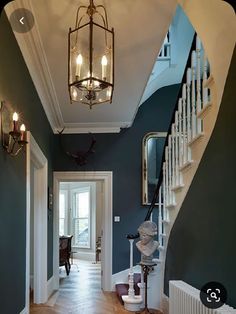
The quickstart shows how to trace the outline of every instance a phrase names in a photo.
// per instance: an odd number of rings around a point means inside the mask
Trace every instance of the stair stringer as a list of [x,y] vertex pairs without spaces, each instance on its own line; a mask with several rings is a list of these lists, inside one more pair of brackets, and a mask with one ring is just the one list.
[[179,188],[174,191],[175,197],[175,205],[168,208],[169,218],[169,222],[166,224],[164,242],[164,246],[160,247],[160,260],[161,266],[160,268],[161,274],[160,278],[161,282],[161,289],[160,293],[161,297],[161,309],[165,314],[168,313],[168,297],[164,293],[164,279],[165,267],[166,253],[168,245],[169,236],[176,219],[181,208],[183,202],[187,194],[195,174],[197,170],[214,128],[219,110],[219,104],[217,100],[217,96],[216,85],[213,78],[209,80],[207,86],[210,90],[211,97],[211,101],[202,112],[201,116],[203,123],[203,135],[199,137],[195,140],[189,145],[191,149],[192,162],[187,166],[181,170],[182,179],[183,187]]

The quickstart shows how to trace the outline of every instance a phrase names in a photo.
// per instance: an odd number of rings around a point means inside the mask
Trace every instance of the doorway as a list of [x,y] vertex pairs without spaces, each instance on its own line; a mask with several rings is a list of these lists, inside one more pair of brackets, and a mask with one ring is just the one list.
[[[79,197],[80,191],[85,196],[87,192],[85,190],[89,188],[88,182],[89,182],[91,190],[96,190],[96,186],[99,187],[99,183],[101,184],[103,196],[103,202],[101,210],[101,227],[100,231],[101,237],[101,288],[105,291],[112,291],[112,172],[96,171],[98,172],[54,172],[54,250],[53,254],[54,258],[54,276],[55,288],[59,289],[59,248],[58,244],[59,234],[59,217],[60,191],[60,187],[67,186],[65,185],[71,183],[72,189],[72,193],[74,193],[74,197]],[[90,246],[90,253],[88,248],[81,249],[83,254],[91,254],[95,260],[95,241],[89,241],[89,234],[87,233],[86,226],[83,224],[84,230],[83,237],[88,240],[83,242],[84,246]],[[77,187],[73,188],[72,182],[80,182],[81,189]],[[96,239],[96,234],[95,229],[90,235],[91,239]],[[87,220],[86,224],[95,224],[95,218],[93,222]],[[78,221],[80,217],[72,217]],[[66,227],[70,225],[65,222]],[[70,229],[68,230],[73,230],[73,225]],[[77,235],[79,236],[81,229]],[[63,223],[61,219],[61,226]],[[91,203],[91,209],[93,206]]]
[[103,181],[85,182],[78,181],[74,182],[60,182],[59,201],[59,236],[72,235],[72,261],[75,259],[83,260],[93,262],[96,260],[96,243],[101,236],[102,227],[101,226],[102,216],[101,218],[104,197],[103,192]]

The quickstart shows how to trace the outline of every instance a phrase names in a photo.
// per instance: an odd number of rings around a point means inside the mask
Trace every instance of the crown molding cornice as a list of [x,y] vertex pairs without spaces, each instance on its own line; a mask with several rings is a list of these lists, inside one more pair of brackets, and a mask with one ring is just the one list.
[[[63,134],[67,134],[86,133],[118,133],[124,128],[128,128],[131,126],[131,122],[116,122],[112,123],[108,122],[102,122],[98,123],[64,123],[65,130],[64,128]],[[56,134],[61,130],[56,129],[54,129],[54,133]]]
[[[59,104],[50,72],[47,60],[44,49],[42,43],[36,19],[35,18],[35,23],[32,29],[28,33],[21,34],[14,32],[15,37],[21,50],[32,79],[50,124],[52,129],[60,127],[64,124]],[[6,13],[8,18],[15,9],[25,8],[31,11],[34,16],[35,16],[33,7],[30,0],[19,0],[13,2],[5,8]]]

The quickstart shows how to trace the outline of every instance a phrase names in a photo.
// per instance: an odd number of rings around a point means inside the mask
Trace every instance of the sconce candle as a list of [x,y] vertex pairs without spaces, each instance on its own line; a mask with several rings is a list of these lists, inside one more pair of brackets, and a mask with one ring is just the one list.
[[22,124],[20,128],[21,137],[21,141],[26,141],[26,128],[24,124]]
[[19,118],[19,116],[15,111],[12,116],[12,105],[9,103],[5,101],[1,101],[0,103],[0,107],[1,137],[1,142],[5,152],[12,156],[17,156],[26,146],[28,142],[27,143],[27,138],[26,129],[25,125],[20,123]]
[[13,132],[18,132],[18,115],[15,111],[13,114]]

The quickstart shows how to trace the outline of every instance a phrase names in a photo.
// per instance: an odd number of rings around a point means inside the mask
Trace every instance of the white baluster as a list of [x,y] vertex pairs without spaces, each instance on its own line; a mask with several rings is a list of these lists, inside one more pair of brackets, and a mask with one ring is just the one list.
[[169,169],[168,169],[169,185],[169,204],[172,204],[172,189],[171,191],[172,185],[172,166],[171,149],[171,145],[172,137],[170,133],[168,140],[168,163]]
[[166,204],[167,206],[170,202],[169,199],[170,201],[169,194],[169,168],[168,153],[168,146],[166,146],[165,151],[165,166],[166,170],[165,168],[166,180]]
[[172,57],[170,55],[170,45],[167,45],[167,58],[168,58]]
[[178,114],[178,110],[176,110],[175,115],[175,179],[175,185],[178,186],[179,186],[180,182],[179,177],[179,139],[180,141],[179,132],[179,123]]
[[[176,183],[176,175],[175,177],[176,173],[175,166],[176,166],[175,159],[175,143],[176,139],[175,132],[175,127],[174,122],[171,127],[171,152],[172,162],[171,160],[172,168],[172,184],[171,188],[175,188],[174,187]],[[172,193],[174,193],[173,190]]]
[[134,281],[133,264],[133,245],[134,239],[129,239],[130,247],[130,264],[129,279],[129,283],[128,296],[132,298],[134,298],[135,294],[134,289]]
[[140,295],[138,296],[135,295],[134,286],[134,281],[133,262],[133,245],[134,239],[129,239],[130,247],[130,263],[129,278],[128,282],[129,284],[128,295],[123,295],[122,298],[124,302],[125,309],[132,311],[137,311],[140,309],[140,305],[142,302],[142,298]]
[[[178,126],[178,134],[179,156],[178,160],[179,162],[179,169],[183,164],[183,148],[184,142],[183,144],[184,139],[183,126],[183,121],[182,104],[182,99],[180,98],[178,102],[178,117],[179,121]],[[186,123],[185,126],[186,128]]]
[[[187,143],[190,143],[191,139],[191,123],[190,125],[191,117],[191,108],[190,93],[191,75],[191,70],[192,69],[188,68],[187,73],[187,85],[186,83],[187,101],[186,111],[187,117],[186,116],[187,126]],[[189,161],[191,160],[190,151],[187,147],[187,161]],[[183,109],[184,111],[184,108]]]
[[[188,159],[187,152],[188,147],[187,146],[188,136],[187,123],[186,110],[187,112],[186,103],[186,84],[183,84],[182,91],[182,117],[183,123],[182,121],[183,127],[182,136],[183,140],[183,144],[182,159],[184,165],[186,163]],[[190,113],[190,109],[189,110],[189,115]],[[190,104],[189,107],[190,108]]]
[[164,163],[163,166],[163,216],[165,220],[169,220],[169,217],[168,212],[166,207],[167,203],[167,198],[166,200],[167,192],[166,180],[167,176],[166,172],[167,166],[166,168],[166,163]]
[[160,56],[162,59],[164,52],[164,46],[162,46]]
[[[197,114],[201,111],[202,107],[201,94],[201,42],[199,37],[197,35],[196,44],[196,56],[197,58],[196,63],[196,67],[197,85],[197,104],[196,106],[197,110]],[[197,119],[197,134],[200,134],[202,131],[202,120],[198,118]]]
[[192,110],[191,115],[191,121],[192,137],[190,138],[194,139],[196,136],[196,104],[195,89],[195,85],[196,67],[196,52],[194,51],[192,51],[191,60],[192,78],[192,83],[191,88],[192,86],[191,93],[191,99],[192,103],[191,110]]
[[207,73],[208,63],[206,54],[204,51],[203,71],[203,82],[202,93],[203,103],[203,107],[205,107],[205,106],[208,102],[208,88],[203,85],[206,83],[207,79]]
[[162,245],[161,240],[160,234],[162,233],[163,227],[164,212],[162,212],[162,201],[161,197],[162,189],[162,185],[159,190],[159,197],[158,206],[159,210],[158,221],[158,234],[159,234],[158,238],[160,245]]

